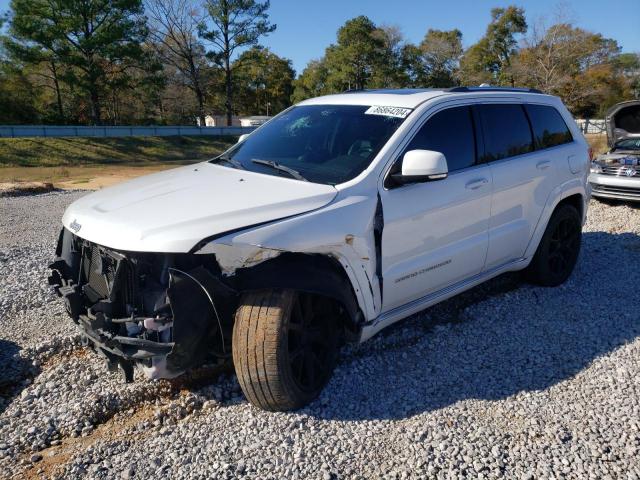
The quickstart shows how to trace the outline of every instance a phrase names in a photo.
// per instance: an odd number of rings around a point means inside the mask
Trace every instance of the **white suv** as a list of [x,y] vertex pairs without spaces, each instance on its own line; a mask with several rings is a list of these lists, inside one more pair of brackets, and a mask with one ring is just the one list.
[[298,408],[314,398],[330,378],[341,341],[362,342],[388,325],[502,273],[526,268],[530,281],[547,286],[559,285],[569,277],[577,260],[589,197],[587,144],[560,99],[531,90],[461,87],[445,90],[380,90],[351,92],[307,100],[281,113],[214,160],[136,179],[80,198],[67,209],[50,279],[92,347],[131,378],[137,364],[151,377],[170,377],[203,363],[232,357],[242,390],[253,404],[272,411]]

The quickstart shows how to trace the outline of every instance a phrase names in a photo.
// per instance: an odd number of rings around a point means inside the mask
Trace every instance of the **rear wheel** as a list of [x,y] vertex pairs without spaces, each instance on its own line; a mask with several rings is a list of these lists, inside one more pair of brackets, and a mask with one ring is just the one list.
[[580,251],[582,234],[581,229],[581,218],[576,208],[570,205],[561,205],[552,215],[533,259],[526,271],[527,277],[532,282],[544,286],[556,286],[565,282],[571,274],[575,266]]
[[338,350],[337,312],[332,302],[320,296],[288,290],[264,290],[245,294],[242,298],[236,314],[233,336],[233,360],[239,383],[248,400],[254,405],[267,410],[284,411],[302,407],[317,396],[330,378],[334,368]]

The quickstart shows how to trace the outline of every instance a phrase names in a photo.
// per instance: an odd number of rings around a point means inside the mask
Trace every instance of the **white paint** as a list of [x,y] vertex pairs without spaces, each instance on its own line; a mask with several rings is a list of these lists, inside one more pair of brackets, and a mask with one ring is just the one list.
[[204,162],[137,178],[93,193],[81,198],[69,206],[63,217],[63,223],[68,229],[73,221],[82,226],[77,234],[90,241],[115,249],[134,251],[167,252],[188,252],[201,240],[212,235],[247,226],[283,218],[321,207],[332,201],[337,192],[335,187],[229,168]]
[[[197,253],[215,253],[225,275],[233,275],[236,269],[257,264],[287,252],[324,254],[339,260],[349,278],[367,324],[363,332],[363,339],[389,324],[505,271],[526,267],[533,255],[553,209],[562,198],[578,193],[589,199],[586,168],[574,173],[569,166],[587,162],[587,144],[559,99],[551,96],[518,92],[477,91],[470,93],[424,91],[413,93],[392,94],[379,92],[342,94],[307,100],[303,104],[375,105],[411,109],[411,113],[365,170],[354,179],[335,187],[207,164],[186,167],[144,177],[86,196],[70,206],[62,221],[67,228],[75,221],[80,227],[79,236],[112,248],[136,251],[187,252],[205,238],[220,234]],[[445,108],[482,102],[510,102],[552,105],[560,111],[573,134],[574,143],[504,161],[453,172],[444,180],[412,184],[389,190],[384,187],[384,179],[393,162],[402,154],[412,137],[430,116]],[[379,197],[384,211],[381,264],[383,281],[377,276],[374,219]]]

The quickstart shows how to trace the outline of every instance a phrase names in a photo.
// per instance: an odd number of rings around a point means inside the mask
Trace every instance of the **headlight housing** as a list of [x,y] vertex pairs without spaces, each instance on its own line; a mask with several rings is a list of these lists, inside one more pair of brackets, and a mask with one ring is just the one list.
[[602,166],[598,163],[594,161],[591,163],[590,172],[591,173],[596,173],[594,174],[602,173]]

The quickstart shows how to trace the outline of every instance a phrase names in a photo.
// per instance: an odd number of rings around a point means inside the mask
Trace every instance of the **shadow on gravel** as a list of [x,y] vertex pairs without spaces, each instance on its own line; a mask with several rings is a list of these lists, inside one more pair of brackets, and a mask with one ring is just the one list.
[[602,198],[598,198],[592,197],[592,201],[598,202],[605,205],[612,206],[626,206],[636,210],[640,210],[640,202],[634,201],[628,201],[613,199]]
[[17,344],[0,338],[0,414],[3,413],[13,398],[20,394],[22,390],[27,386],[22,382],[27,378],[33,376],[34,372],[34,368],[29,361],[19,356],[20,347]]
[[[583,248],[577,268],[567,284],[556,288],[540,288],[521,283],[517,274],[502,276],[440,304],[403,322],[364,344],[346,351],[333,379],[317,401],[302,411],[317,418],[347,420],[396,419],[443,408],[463,400],[500,400],[518,393],[544,390],[578,374],[595,360],[640,336],[640,316],[637,289],[640,284],[640,236],[628,233],[617,235],[600,232],[586,232],[583,237]],[[477,303],[468,316],[464,312],[466,307]]]

